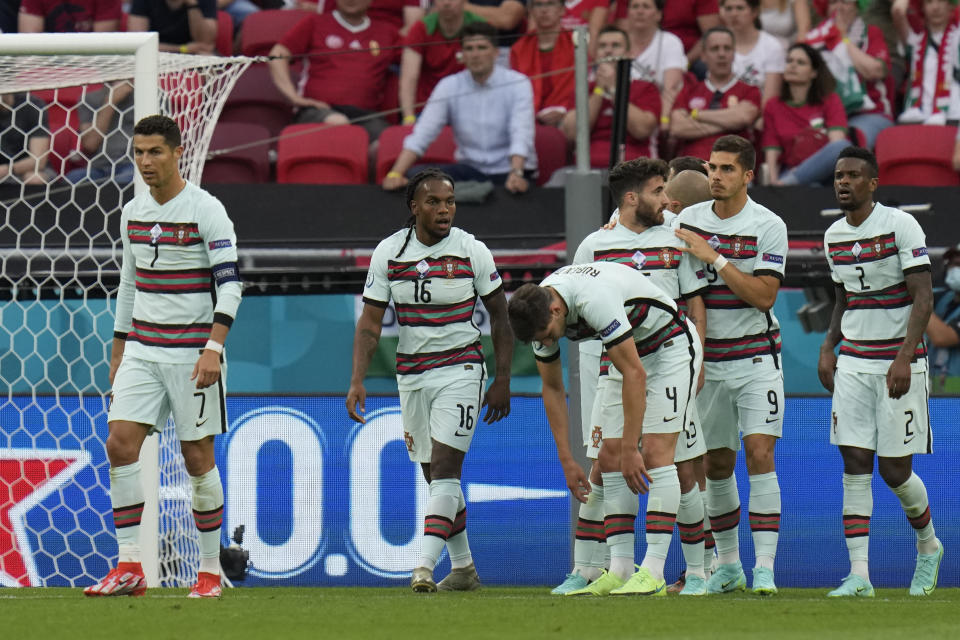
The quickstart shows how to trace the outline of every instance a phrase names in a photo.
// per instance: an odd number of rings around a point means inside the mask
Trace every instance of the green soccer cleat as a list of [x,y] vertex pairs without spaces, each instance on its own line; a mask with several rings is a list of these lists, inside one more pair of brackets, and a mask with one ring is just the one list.
[[481,583],[474,564],[472,563],[465,567],[452,569],[450,573],[436,585],[439,591],[472,591],[481,588]]
[[697,576],[687,574],[683,589],[679,591],[679,596],[702,596],[707,594],[707,583],[705,579]]
[[943,544],[937,538],[938,549],[935,553],[929,554],[918,554],[915,571],[910,585],[909,594],[912,596],[923,596],[930,595],[936,588],[940,566],[943,558],[944,552]]
[[851,574],[844,578],[840,586],[827,594],[827,597],[861,597],[870,598],[875,596],[874,589],[869,581],[857,575]]
[[753,575],[752,592],[757,595],[773,595],[777,594],[777,588],[774,582],[774,574],[772,570],[764,567],[755,567],[753,570]]
[[414,592],[421,593],[432,593],[437,591],[437,586],[433,579],[432,570],[425,567],[417,567],[412,571],[411,588]]
[[744,591],[746,588],[746,579],[740,561],[734,563],[718,565],[715,571],[706,584],[708,594],[726,593],[737,591]]
[[624,582],[616,575],[608,571],[604,570],[599,578],[584,588],[569,592],[564,595],[569,596],[608,596],[613,590],[623,586]]
[[565,595],[573,591],[580,590],[586,587],[590,582],[583,576],[578,573],[571,573],[566,576],[565,580],[551,591],[551,595]]
[[609,595],[627,595],[648,596],[655,597],[666,596],[666,583],[664,579],[657,580],[647,568],[641,568],[635,573],[620,587],[611,591]]

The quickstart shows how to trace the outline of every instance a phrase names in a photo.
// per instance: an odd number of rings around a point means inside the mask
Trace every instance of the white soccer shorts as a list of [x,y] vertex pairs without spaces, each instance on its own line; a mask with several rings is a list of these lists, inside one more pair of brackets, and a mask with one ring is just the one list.
[[756,434],[762,434],[782,437],[783,424],[784,396],[782,371],[776,368],[772,359],[765,358],[764,363],[748,376],[719,380],[706,380],[703,388],[697,399],[697,406],[702,422],[708,450],[727,448],[737,452],[741,447],[741,437]]
[[468,377],[445,378],[439,375],[429,384],[414,390],[399,390],[404,435],[410,460],[417,463],[431,463],[432,445],[433,440],[467,453],[481,418],[481,406],[485,377],[481,368],[479,375],[475,374]]

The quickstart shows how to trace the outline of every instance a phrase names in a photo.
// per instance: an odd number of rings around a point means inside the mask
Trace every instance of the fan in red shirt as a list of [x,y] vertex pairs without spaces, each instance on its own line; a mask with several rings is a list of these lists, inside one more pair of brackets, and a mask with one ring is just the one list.
[[[559,126],[568,109],[574,106],[574,46],[571,32],[562,30],[561,25],[564,9],[563,0],[531,0],[530,10],[536,29],[513,44],[510,53],[510,66],[530,78],[534,96],[534,109],[538,123],[550,126]],[[563,68],[567,71],[556,73]]]
[[61,33],[84,32],[111,32],[119,30],[122,9],[120,0],[23,0],[19,10],[18,29],[20,33],[56,32]]
[[[720,25],[718,0],[674,0],[664,3],[660,28],[670,32],[679,37],[683,43],[686,54],[691,63],[700,58],[702,54],[700,46],[701,36],[714,27]],[[615,18],[618,22],[626,19],[629,0],[616,0]]]
[[842,102],[835,91],[835,80],[818,52],[805,43],[796,43],[789,49],[780,96],[769,100],[764,110],[763,144],[768,174],[767,181],[771,185],[822,184],[831,180],[840,151],[851,144],[847,138],[847,119]]
[[[366,14],[371,20],[391,24],[401,37],[408,33],[410,28],[418,21],[424,17],[425,9],[423,0],[372,0]],[[329,13],[336,8],[336,0],[322,0],[318,2],[306,1],[301,0],[298,6],[302,9],[310,11],[315,9],[318,13]],[[429,1],[425,4],[429,7]]]
[[732,70],[735,51],[733,33],[725,27],[714,27],[705,34],[703,40],[703,58],[708,71],[704,81],[686,83],[675,101],[671,117],[670,134],[679,140],[677,155],[686,155],[709,159],[714,141],[724,135],[733,134],[752,140],[752,128],[760,115],[761,97],[759,89],[738,80]]
[[[661,111],[661,102],[658,88],[654,83],[634,79],[630,84],[630,97],[627,116],[624,161],[640,157],[656,157],[656,133]],[[594,80],[590,85],[588,108],[590,127],[590,145],[591,167],[604,168],[610,166],[610,150],[613,119],[613,101],[616,84],[616,62],[611,62],[598,63]],[[597,40],[597,56],[601,59],[613,59],[629,56],[629,39],[626,32],[615,26],[609,25],[600,30]],[[576,136],[576,111],[572,108],[563,119],[563,131],[572,142]]]
[[579,26],[588,26],[589,46],[588,51],[591,57],[595,56],[596,40],[600,30],[607,22],[610,6],[609,0],[567,0],[563,3],[565,8],[561,24],[563,29],[572,30]]
[[404,124],[411,124],[416,120],[417,105],[424,105],[437,83],[443,78],[464,69],[461,48],[461,30],[464,25],[483,20],[474,14],[465,10],[466,0],[435,0],[431,14],[413,24],[403,42],[404,47],[401,60],[399,99]]
[[[309,123],[346,124],[351,119],[369,115],[377,110],[383,98],[389,66],[398,59],[397,32],[389,25],[371,20],[365,13],[371,0],[337,0],[337,9],[328,14],[309,15],[296,24],[271,50],[269,63],[272,77],[278,89],[297,109],[295,123]],[[293,55],[305,55],[309,74],[301,96],[290,78],[289,58]],[[374,141],[388,125],[384,118],[378,117],[359,122]]]

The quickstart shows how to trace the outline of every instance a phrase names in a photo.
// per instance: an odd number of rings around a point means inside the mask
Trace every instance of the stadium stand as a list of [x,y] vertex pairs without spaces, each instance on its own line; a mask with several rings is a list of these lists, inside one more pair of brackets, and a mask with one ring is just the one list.
[[224,56],[229,56],[233,54],[234,30],[233,20],[227,12],[223,11],[218,11],[217,16],[217,37],[215,45],[217,53]]
[[[259,145],[233,150],[207,159],[204,166],[202,181],[206,183],[262,183],[270,181],[270,169],[267,148],[267,142]],[[234,147],[268,139],[271,133],[263,126],[255,123],[219,122],[212,136],[210,146],[211,151],[228,150]]]
[[305,11],[292,10],[265,10],[252,14],[245,20],[241,33],[240,52],[246,56],[258,56],[267,55],[271,49],[290,28],[309,13]]
[[277,151],[277,183],[329,184],[365,184],[368,180],[368,161],[367,156],[369,137],[365,129],[355,125],[328,127],[315,124],[289,125],[281,133]]
[[[404,138],[412,132],[412,125],[398,125],[389,127],[380,135],[376,158],[376,180],[378,184],[382,181],[398,156],[402,148]],[[447,126],[443,128],[440,134],[418,160],[418,164],[444,164],[453,163],[456,147],[451,127]]]
[[537,184],[542,186],[546,183],[557,169],[570,164],[570,156],[566,136],[556,127],[537,124],[535,130],[535,148],[538,159],[539,173]]
[[880,185],[943,186],[960,186],[960,174],[952,168],[952,158],[957,127],[925,125],[900,125],[886,128],[878,135],[875,149],[880,171]]
[[[292,107],[276,89],[271,79],[268,67],[264,63],[252,64],[237,81],[223,108],[218,123],[256,123],[268,129],[270,137],[276,137],[284,127],[291,123],[293,114]],[[275,142],[271,148],[276,148]]]

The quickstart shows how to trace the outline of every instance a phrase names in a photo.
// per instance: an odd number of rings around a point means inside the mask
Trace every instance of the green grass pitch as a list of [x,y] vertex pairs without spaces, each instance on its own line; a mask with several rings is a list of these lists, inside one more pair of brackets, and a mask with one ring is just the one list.
[[776,597],[760,598],[746,593],[686,599],[675,596],[653,599],[618,597],[588,599],[550,596],[546,588],[487,587],[475,593],[415,594],[404,588],[264,588],[227,590],[220,601],[186,599],[186,590],[153,589],[143,598],[84,598],[80,589],[0,589],[0,638],[19,639],[61,637],[102,640],[117,638],[189,640],[246,638],[403,639],[409,638],[492,639],[580,638],[751,639],[833,638],[881,640],[901,638],[916,640],[960,637],[960,589],[939,589],[927,598],[910,598],[905,589],[878,589],[874,600],[827,600],[826,589],[783,589]]

